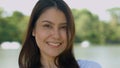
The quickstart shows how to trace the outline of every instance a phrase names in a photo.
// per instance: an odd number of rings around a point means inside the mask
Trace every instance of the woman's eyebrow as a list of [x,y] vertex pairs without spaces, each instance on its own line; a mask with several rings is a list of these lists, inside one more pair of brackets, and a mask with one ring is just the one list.
[[63,23],[59,24],[61,25],[67,25],[67,23],[65,22]]
[[[52,24],[53,25],[55,24],[51,21],[47,20],[44,20],[40,22],[46,22]],[[62,23],[59,24],[61,25],[67,25],[67,23],[66,22],[62,22]]]
[[44,20],[40,22],[46,22],[51,24],[55,24],[48,20]]

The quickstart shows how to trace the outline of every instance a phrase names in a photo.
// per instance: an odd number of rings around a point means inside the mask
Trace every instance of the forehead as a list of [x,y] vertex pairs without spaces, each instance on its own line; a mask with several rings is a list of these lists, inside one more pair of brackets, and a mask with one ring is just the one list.
[[39,16],[38,21],[40,21],[47,20],[53,22],[67,22],[65,14],[60,10],[58,8],[52,7],[47,9]]

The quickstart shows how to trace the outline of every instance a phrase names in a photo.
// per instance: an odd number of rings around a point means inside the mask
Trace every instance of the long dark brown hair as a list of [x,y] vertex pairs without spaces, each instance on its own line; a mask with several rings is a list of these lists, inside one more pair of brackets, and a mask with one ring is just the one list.
[[34,8],[33,9],[32,13],[30,17],[28,28],[24,43],[23,42],[23,46],[19,56],[19,68],[41,68],[42,66],[41,61],[40,63],[40,58],[41,56],[40,51],[36,43],[35,39],[32,35],[32,32],[34,28],[36,22],[39,17],[43,12],[49,8],[54,7],[58,8],[61,11],[65,14],[67,21],[67,46],[65,50],[59,55],[56,57],[55,61],[56,61],[57,58],[58,62],[59,63],[54,62],[58,67],[59,68],[79,68],[79,67],[73,53],[73,44],[75,32],[75,28],[73,16],[71,11],[68,5],[62,0],[39,0],[36,4]]

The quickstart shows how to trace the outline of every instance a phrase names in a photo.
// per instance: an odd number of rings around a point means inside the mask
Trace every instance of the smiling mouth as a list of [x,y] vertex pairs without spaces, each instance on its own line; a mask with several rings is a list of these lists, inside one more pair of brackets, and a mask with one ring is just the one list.
[[47,42],[48,45],[54,46],[57,47],[55,46],[59,46],[63,43],[59,42]]

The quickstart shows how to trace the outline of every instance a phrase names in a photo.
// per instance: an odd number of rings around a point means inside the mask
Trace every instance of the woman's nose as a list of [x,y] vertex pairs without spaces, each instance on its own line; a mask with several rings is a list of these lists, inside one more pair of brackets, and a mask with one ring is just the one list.
[[52,35],[54,39],[59,40],[61,36],[60,35],[60,31],[57,29],[56,29],[52,31]]

